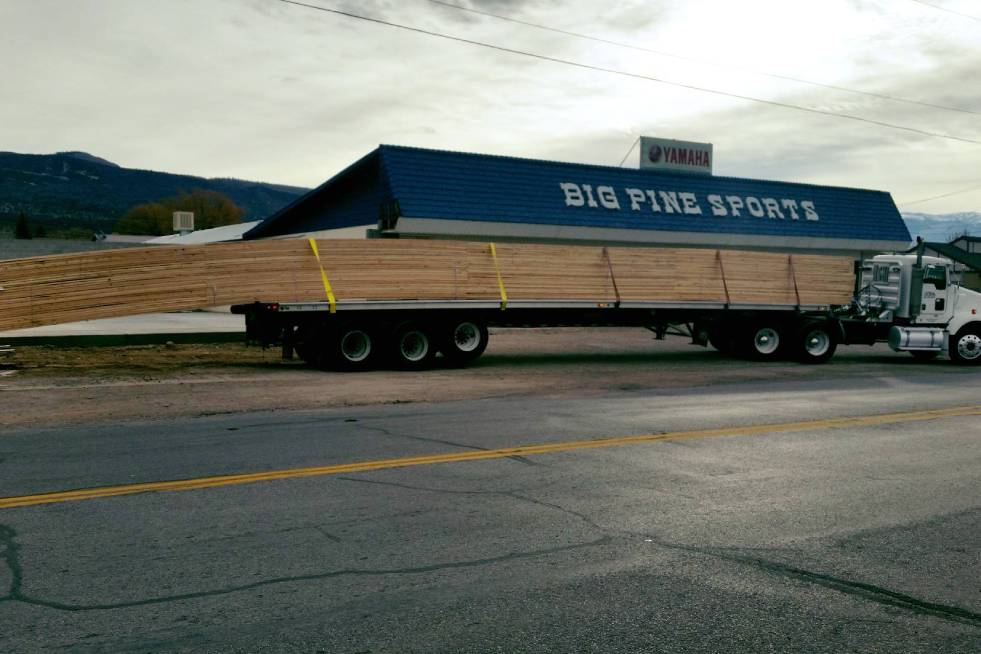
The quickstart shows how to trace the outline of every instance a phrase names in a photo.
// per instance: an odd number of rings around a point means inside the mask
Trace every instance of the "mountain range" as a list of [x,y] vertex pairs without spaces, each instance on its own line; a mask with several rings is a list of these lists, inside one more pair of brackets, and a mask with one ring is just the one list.
[[[0,227],[11,225],[22,212],[33,222],[56,228],[80,228],[109,232],[124,213],[135,205],[160,200],[197,189],[217,191],[231,198],[245,213],[243,220],[258,220],[268,216],[306,192],[306,188],[225,178],[207,178],[120,167],[114,163],[85,152],[71,151],[45,155],[0,152]],[[914,239],[918,235],[929,241],[947,241],[960,234],[981,235],[981,212],[964,212],[938,215],[919,213],[904,213],[903,217]]]
[[223,178],[206,178],[144,170],[125,168],[90,154],[78,151],[39,155],[0,152],[0,223],[11,223],[23,212],[32,223],[40,223],[52,227],[80,227],[108,232],[128,209],[139,204],[156,201],[198,189],[219,192],[231,198],[245,213],[243,220],[254,220],[266,217],[304,193],[308,189],[283,185]]
[[927,241],[940,242],[948,242],[958,236],[966,234],[974,236],[981,236],[981,212],[962,212],[960,213],[942,214],[906,213],[902,214],[912,237],[921,236]]

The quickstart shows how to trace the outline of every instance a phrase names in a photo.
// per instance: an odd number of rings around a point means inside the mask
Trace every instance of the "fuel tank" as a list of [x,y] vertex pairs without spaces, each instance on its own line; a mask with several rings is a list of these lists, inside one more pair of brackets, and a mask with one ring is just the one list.
[[929,327],[910,327],[892,326],[889,332],[888,345],[895,351],[907,351],[912,350],[935,351],[942,350],[948,335],[945,329]]

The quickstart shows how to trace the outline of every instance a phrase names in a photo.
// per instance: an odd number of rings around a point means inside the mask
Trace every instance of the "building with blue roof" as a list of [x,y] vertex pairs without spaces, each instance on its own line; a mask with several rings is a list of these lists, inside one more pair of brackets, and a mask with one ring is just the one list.
[[383,145],[248,231],[245,239],[299,235],[425,238],[719,248],[846,254],[862,257],[879,252],[906,249],[912,238],[890,194],[881,191],[704,175],[685,174]]

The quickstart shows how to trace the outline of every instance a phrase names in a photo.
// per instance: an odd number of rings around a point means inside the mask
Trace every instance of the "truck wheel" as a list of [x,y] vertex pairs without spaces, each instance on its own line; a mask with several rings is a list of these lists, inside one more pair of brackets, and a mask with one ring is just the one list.
[[955,335],[950,338],[949,349],[949,356],[954,363],[964,365],[977,365],[981,364],[981,327],[972,325],[963,328]]
[[372,366],[376,358],[376,343],[371,331],[364,326],[355,324],[341,326],[331,331],[328,335],[320,359],[320,366],[325,368],[350,371],[366,370]]
[[439,348],[449,364],[456,366],[464,365],[480,357],[485,350],[489,340],[488,328],[481,322],[470,319],[464,319],[451,322],[442,328],[442,337]]
[[297,330],[294,346],[294,350],[299,357],[307,364],[313,366],[319,366],[321,358],[323,354],[323,339],[321,331],[310,327],[302,327]]
[[412,370],[423,369],[430,366],[437,350],[432,338],[432,330],[425,326],[412,322],[399,325],[393,332],[391,338],[391,356],[395,365],[400,368]]
[[317,344],[306,342],[300,342],[294,345],[294,350],[301,360],[310,365],[314,366],[318,365],[322,354],[321,347]]
[[712,347],[722,354],[731,356],[736,353],[736,348],[732,338],[731,331],[727,331],[726,327],[719,325],[711,327],[708,334],[708,342]]
[[792,345],[794,349],[795,358],[802,363],[813,364],[824,363],[834,355],[837,345],[836,333],[832,325],[825,321],[812,320],[803,322],[796,331]]
[[742,352],[750,358],[758,360],[772,360],[778,358],[782,352],[782,345],[781,330],[777,324],[768,323],[759,323],[744,332],[741,340]]

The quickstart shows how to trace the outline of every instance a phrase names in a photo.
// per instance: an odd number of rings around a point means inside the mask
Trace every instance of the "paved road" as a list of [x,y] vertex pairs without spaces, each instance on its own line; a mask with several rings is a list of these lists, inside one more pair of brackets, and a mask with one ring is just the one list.
[[[924,419],[911,412],[981,405],[973,378],[924,372],[846,380],[814,380],[561,399],[534,398],[225,416],[67,429],[9,431],[0,437],[0,498],[72,489],[456,453],[471,454],[528,444],[556,446],[549,453],[457,462],[328,474],[178,492],[160,492],[0,509],[0,651],[110,652],[192,651],[295,652],[607,652],[800,651],[977,652],[981,647],[981,420],[978,413]],[[558,442],[664,434],[663,440],[585,449],[563,449]],[[832,422],[839,417],[907,413],[885,420]],[[810,421],[810,425],[759,429],[749,426]]]

